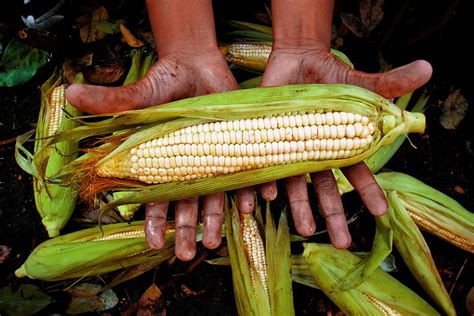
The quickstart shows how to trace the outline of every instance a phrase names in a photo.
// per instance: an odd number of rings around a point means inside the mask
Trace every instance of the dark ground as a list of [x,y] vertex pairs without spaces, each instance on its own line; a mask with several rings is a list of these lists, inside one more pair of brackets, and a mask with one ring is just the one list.
[[[350,12],[358,16],[357,3],[338,2],[334,20],[343,43],[340,49],[346,53],[360,70],[378,71],[377,52],[381,52],[389,64],[398,66],[416,59],[427,59],[434,67],[433,79],[425,86],[430,97],[426,111],[428,126],[425,135],[409,137],[416,148],[415,150],[407,141],[387,166],[391,169],[409,174],[453,197],[469,210],[474,210],[473,144],[472,127],[474,116],[471,108],[462,122],[455,130],[446,130],[438,122],[441,112],[441,101],[445,100],[451,89],[460,89],[470,104],[474,104],[474,93],[472,87],[472,51],[466,47],[472,39],[472,11],[468,6],[470,1],[393,1],[385,1],[384,18],[368,38],[357,38],[341,25],[339,12]],[[116,291],[121,301],[119,305],[123,308],[127,301],[135,301],[152,282],[153,277],[164,292],[168,314],[194,315],[235,314],[230,268],[216,267],[201,263],[189,275],[185,273],[190,264],[176,263],[171,268],[163,267],[118,287]],[[7,286],[15,288],[24,283],[34,283],[47,291],[48,283],[16,278],[12,273],[26,258],[33,248],[47,238],[35,209],[32,192],[31,177],[20,170],[14,160],[14,144],[2,143],[0,150],[0,244],[12,248],[11,253],[4,263],[0,264],[0,287]],[[4,141],[28,131],[36,121],[39,104],[38,86],[50,75],[52,64],[61,60],[60,53],[28,83],[15,88],[0,88],[0,140]],[[447,289],[450,293],[459,315],[468,315],[465,305],[466,296],[473,284],[473,264],[471,255],[438,238],[425,234],[434,258]],[[325,314],[329,303],[320,292],[295,284],[294,289],[295,306],[298,315]],[[262,1],[215,1],[216,17],[255,21],[252,16],[257,12],[264,12]],[[364,212],[350,227],[354,242],[354,249],[369,250],[374,225],[372,218]],[[409,274],[401,258],[396,254],[398,270],[393,275],[425,298],[427,297]],[[48,292],[56,300],[42,312],[64,313],[70,297],[60,292]],[[3,2],[0,12],[0,22],[19,24],[18,8],[13,4],[5,10]],[[140,3],[132,10],[117,12],[118,16],[129,21],[142,21],[145,14]],[[349,194],[343,198],[349,216],[362,207],[356,195]],[[182,284],[199,294],[186,296]],[[316,241],[327,241],[327,236],[320,236]],[[224,28],[223,23],[218,19],[218,29]],[[65,230],[78,229],[73,224]],[[237,76],[244,78],[245,73],[237,72]],[[465,193],[460,193],[456,187],[461,187]],[[277,203],[281,205],[284,201],[283,196]],[[118,314],[119,308],[111,312]],[[104,1],[106,6],[113,2]]]

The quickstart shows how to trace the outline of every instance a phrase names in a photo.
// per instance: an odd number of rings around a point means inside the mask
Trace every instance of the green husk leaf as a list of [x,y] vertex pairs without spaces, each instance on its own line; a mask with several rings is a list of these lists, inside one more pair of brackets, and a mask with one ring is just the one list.
[[376,230],[372,248],[370,253],[361,260],[358,264],[353,267],[341,281],[336,290],[337,291],[344,291],[355,288],[363,282],[373,273],[377,270],[392,250],[393,232],[389,217],[384,215],[385,216],[376,217]]
[[389,204],[388,214],[392,223],[394,234],[394,241],[397,248],[407,265],[413,275],[424,289],[443,311],[446,315],[456,315],[455,309],[440,277],[428,246],[421,233],[403,206],[395,191],[390,191],[386,193]]
[[269,291],[270,303],[273,315],[295,315],[293,300],[291,270],[291,259],[290,238],[288,229],[287,218],[284,209],[281,214],[278,225],[278,229],[275,228],[271,214],[269,201],[266,205],[265,245],[267,264],[268,285]]
[[123,83],[124,86],[135,82],[139,80],[141,76],[142,56],[143,49],[137,48],[132,50],[131,54],[132,58],[131,65],[126,77]]
[[414,292],[382,270],[378,269],[360,285],[357,288],[342,292],[337,290],[337,285],[346,274],[356,265],[362,260],[359,257],[346,250],[339,250],[329,245],[318,244],[314,243],[306,243],[303,255],[307,262],[317,285],[345,314],[352,315],[385,315],[388,313],[379,307],[380,305],[374,303],[374,298],[377,302],[382,303],[393,311],[406,315],[439,315],[434,309]]

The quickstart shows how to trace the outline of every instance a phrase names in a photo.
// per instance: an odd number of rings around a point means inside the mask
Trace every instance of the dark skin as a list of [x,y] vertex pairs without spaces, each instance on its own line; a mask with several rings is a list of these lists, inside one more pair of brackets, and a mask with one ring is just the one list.
[[[136,109],[189,97],[237,89],[237,84],[219,50],[215,36],[211,0],[147,0],[147,6],[160,60],[150,69],[146,77],[138,83],[118,88],[109,88],[84,85],[71,85],[67,91],[68,100],[83,111],[90,113],[108,113],[131,109]],[[348,83],[368,88],[388,98],[399,96],[413,90],[427,82],[431,75],[431,67],[427,62],[418,61],[383,74],[369,74],[352,70],[329,52],[333,1],[323,0],[272,0],[274,42],[272,53],[262,81],[262,86],[270,86],[301,83]],[[333,245],[338,248],[346,248],[351,242],[340,198],[334,178],[329,170],[310,175],[311,177]],[[196,252],[195,238],[198,215],[198,197],[175,202],[176,240],[176,256],[182,260],[191,260]],[[305,176],[286,179],[285,183],[296,228],[301,235],[308,236],[316,231],[314,219],[309,205]],[[345,174],[359,193],[370,212],[377,216],[386,212],[387,204],[371,173],[364,164],[360,163],[343,169]],[[213,250],[221,243],[223,204],[223,192],[203,197],[202,219],[203,223],[203,246]],[[164,244],[164,235],[169,202],[147,204],[145,224],[148,245],[152,248],[161,248]],[[243,213],[252,212],[255,206],[253,188],[244,188],[237,191],[239,210]],[[277,197],[276,182],[260,185],[260,192],[265,199],[272,200]]]

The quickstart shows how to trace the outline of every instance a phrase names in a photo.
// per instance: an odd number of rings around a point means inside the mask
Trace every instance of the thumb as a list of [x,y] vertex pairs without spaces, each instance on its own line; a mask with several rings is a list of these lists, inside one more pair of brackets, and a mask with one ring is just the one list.
[[396,68],[384,73],[376,74],[370,74],[355,70],[350,70],[347,75],[346,79],[346,83],[363,87],[373,91],[387,98],[394,98],[415,90],[426,83],[431,78],[432,72],[432,66],[426,61],[420,59],[409,64]]
[[110,87],[96,86],[85,84],[73,84],[66,89],[66,99],[74,106],[84,112],[94,114],[113,113],[122,111],[142,108],[153,105],[165,103],[180,98],[185,91],[185,82],[176,73],[171,72],[158,62],[154,65],[143,79],[135,83],[120,87]]
[[96,86],[85,84],[73,84],[67,88],[66,93],[67,100],[74,106],[84,112],[94,114],[111,113],[145,107],[149,102],[148,98],[146,98],[148,89],[142,85],[136,83],[121,87],[110,87]]

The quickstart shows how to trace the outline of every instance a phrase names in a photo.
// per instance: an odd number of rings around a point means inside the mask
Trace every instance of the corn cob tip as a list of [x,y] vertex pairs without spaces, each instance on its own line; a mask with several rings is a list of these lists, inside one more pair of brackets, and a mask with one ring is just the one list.
[[23,278],[28,276],[28,274],[26,270],[24,265],[23,265],[15,271],[15,276],[19,278]]

